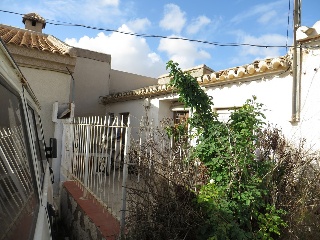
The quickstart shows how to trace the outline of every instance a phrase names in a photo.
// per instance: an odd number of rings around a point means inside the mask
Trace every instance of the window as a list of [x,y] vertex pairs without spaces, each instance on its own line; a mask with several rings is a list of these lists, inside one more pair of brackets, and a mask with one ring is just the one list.
[[189,118],[189,111],[174,111],[174,124],[181,124],[186,123],[188,118]]
[[233,111],[240,108],[238,107],[225,107],[221,108],[215,108],[212,110],[218,114],[218,120],[225,123],[228,121],[230,116],[232,112],[235,112]]
[[189,111],[187,110],[182,110],[184,111],[178,110],[180,111],[174,111],[173,114],[174,125],[172,131],[173,129],[173,143],[174,147],[178,142],[183,142],[187,140],[188,140],[188,125]]
[[180,126],[181,131],[182,130],[180,125],[184,125],[186,131],[185,134],[186,134],[188,130],[188,126],[187,121],[189,117],[189,111],[190,109],[185,107],[181,102],[172,102],[171,105],[171,110],[173,113],[173,120],[175,127],[176,127]]
[[26,128],[24,123],[22,101],[12,92],[2,84],[3,80],[0,76],[0,224],[1,228],[0,233],[0,239],[28,239],[32,237],[35,226],[39,205],[39,201],[37,193],[37,189],[33,172],[32,162],[30,156],[30,152],[27,151],[28,147],[26,139]]

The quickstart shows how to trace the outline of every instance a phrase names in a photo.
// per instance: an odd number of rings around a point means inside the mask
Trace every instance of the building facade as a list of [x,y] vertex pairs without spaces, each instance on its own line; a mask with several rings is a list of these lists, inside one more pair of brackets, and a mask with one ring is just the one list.
[[[290,50],[286,56],[268,59],[258,60],[246,65],[218,71],[214,71],[204,65],[186,70],[197,79],[199,83],[212,98],[214,104],[212,110],[218,112],[221,119],[227,119],[231,108],[242,106],[246,100],[256,96],[258,102],[264,104],[266,119],[273,126],[281,129],[287,138],[297,144],[303,139],[307,140],[307,147],[313,149],[319,149],[320,145],[320,97],[318,93],[320,88],[320,46],[320,22],[317,22],[312,28],[300,27],[297,32],[298,40],[298,59],[296,69],[298,76],[293,75],[295,66],[293,66],[294,50]],[[130,112],[131,118],[131,126],[134,128],[139,126],[139,118],[145,114],[146,101],[148,105],[148,114],[157,124],[165,117],[176,118],[177,114],[183,114],[188,112],[178,100],[179,97],[174,90],[168,86],[169,76],[164,75],[158,78],[158,84],[144,88],[121,92],[105,96],[102,101],[106,106],[106,111],[115,114]]]

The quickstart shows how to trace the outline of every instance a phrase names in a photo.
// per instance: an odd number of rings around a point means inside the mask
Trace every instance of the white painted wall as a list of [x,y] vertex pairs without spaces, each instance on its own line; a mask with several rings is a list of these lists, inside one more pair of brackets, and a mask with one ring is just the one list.
[[120,102],[111,104],[106,107],[106,114],[113,113],[114,113],[116,117],[118,115],[121,113],[129,112],[130,114],[130,125],[132,128],[132,136],[137,138],[139,129],[141,117],[146,115],[145,109],[143,105],[144,103],[144,99],[141,99],[137,100],[124,102]]
[[149,77],[139,75],[120,71],[112,69],[111,72],[110,93],[110,94],[115,93],[127,91],[157,84],[157,79]]
[[[125,112],[129,112],[131,121],[132,133],[132,137],[134,138],[138,137],[138,134],[141,118],[146,116],[146,111],[144,106],[145,104],[145,99],[140,99],[136,100],[107,104],[106,109],[107,114],[112,113],[116,115]],[[149,120],[153,120],[154,126],[158,126],[164,118],[173,118],[173,112],[170,110],[172,101],[177,101],[178,97],[174,94],[171,95],[163,96],[159,98],[155,98],[151,99],[150,103],[150,107],[147,112]]]
[[251,99],[254,94],[257,98],[257,102],[264,104],[266,119],[283,130],[287,134],[289,134],[291,130],[291,123],[289,122],[291,117],[291,105],[292,83],[292,76],[287,73],[285,74],[265,79],[260,79],[255,81],[232,83],[221,86],[214,87],[207,89],[207,95],[212,96],[212,100],[214,104],[213,108],[226,108],[239,107],[243,105],[247,99]]
[[307,147],[314,149],[320,149],[320,68],[320,58],[319,39],[317,49],[313,50],[312,49],[308,50],[308,54],[304,54],[302,67],[301,90],[301,114],[300,121],[298,125],[294,127],[292,134],[295,139],[303,138],[307,138]]
[[75,82],[75,91],[74,95],[75,109],[75,117],[82,116],[104,116],[105,112],[105,107],[99,103],[99,97],[104,96],[109,94],[110,74],[111,67],[110,66],[110,62],[111,58],[110,55],[94,52],[87,50],[81,49],[77,49],[77,57],[75,69],[73,75]]
[[44,134],[46,142],[49,143],[49,139],[54,136],[54,124],[52,121],[52,107],[54,102],[65,103],[69,102],[70,88],[70,82],[71,76],[64,73],[61,73],[52,71],[35,69],[32,68],[20,67],[21,71],[28,81],[31,87],[38,99],[41,105],[41,111],[40,113],[43,126]]
[[[165,118],[172,118],[173,120],[173,113],[171,110],[171,104],[173,100],[172,97],[166,97],[168,98],[155,99],[151,101],[154,102],[154,105],[158,104],[159,113],[157,118],[155,117],[155,121],[159,122],[163,120]],[[176,97],[173,99],[177,100]],[[155,114],[153,115],[156,116]]]

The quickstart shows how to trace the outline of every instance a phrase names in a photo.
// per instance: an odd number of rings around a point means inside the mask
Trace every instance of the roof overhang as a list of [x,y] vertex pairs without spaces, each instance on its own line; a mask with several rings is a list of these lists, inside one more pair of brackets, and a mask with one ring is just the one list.
[[[247,65],[232,68],[216,72],[212,72],[208,74],[204,74],[196,78],[199,84],[204,87],[216,86],[230,84],[238,82],[248,81],[252,81],[260,79],[266,77],[277,75],[289,70],[291,66],[291,61],[287,56],[282,57],[266,59],[257,61]],[[157,85],[151,86],[134,90],[112,94],[100,98],[100,102],[105,105],[112,103],[153,97],[175,93],[178,91],[167,84],[159,84]]]

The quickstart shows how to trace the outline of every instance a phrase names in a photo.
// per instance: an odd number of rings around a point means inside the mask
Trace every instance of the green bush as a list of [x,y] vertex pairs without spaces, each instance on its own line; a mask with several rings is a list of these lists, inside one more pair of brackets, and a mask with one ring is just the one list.
[[216,115],[211,112],[211,100],[203,91],[195,79],[188,74],[181,71],[176,63],[168,62],[167,67],[170,68],[171,84],[177,88],[181,101],[196,112],[190,122],[192,127],[198,129],[198,144],[195,148],[193,157],[201,160],[206,165],[211,182],[201,187],[198,196],[198,203],[207,211],[207,224],[201,230],[202,238],[215,239],[272,239],[280,236],[280,229],[287,225],[282,219],[285,210],[275,208],[270,197],[268,173],[274,168],[274,163],[269,158],[265,158],[257,153],[259,146],[259,133],[264,125],[263,105],[256,102],[256,98],[250,99],[240,109],[234,109],[227,123],[219,121]]

